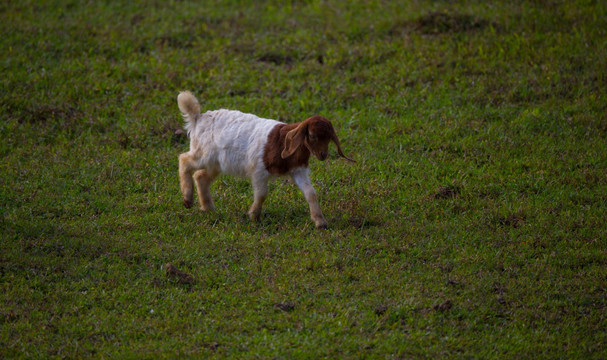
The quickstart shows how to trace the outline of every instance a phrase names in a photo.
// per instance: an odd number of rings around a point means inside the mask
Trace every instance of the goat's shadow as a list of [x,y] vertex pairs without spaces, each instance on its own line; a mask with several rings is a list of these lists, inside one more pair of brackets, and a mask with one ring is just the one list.
[[[282,208],[278,207],[265,207],[262,211],[259,221],[251,221],[245,211],[237,212],[230,212],[224,209],[223,211],[219,209],[209,212],[204,212],[198,209],[194,211],[191,215],[199,218],[200,225],[209,227],[222,226],[235,226],[257,231],[262,230],[276,233],[295,228],[316,230],[314,224],[307,209]],[[384,223],[380,220],[367,214],[351,213],[335,213],[325,212],[325,216],[329,224],[327,230],[352,230],[363,231],[370,228],[379,227]]]
[[[290,210],[274,208],[276,209],[268,209],[262,212],[260,220],[253,223],[255,227],[278,232],[282,229],[295,227],[316,229],[308,211],[303,210],[289,209]],[[353,229],[361,231],[374,227],[383,226],[380,220],[370,217],[359,216],[355,214],[337,214],[333,215],[325,213],[325,216],[329,225],[326,230],[351,230]],[[249,220],[245,213],[243,217],[247,222]]]

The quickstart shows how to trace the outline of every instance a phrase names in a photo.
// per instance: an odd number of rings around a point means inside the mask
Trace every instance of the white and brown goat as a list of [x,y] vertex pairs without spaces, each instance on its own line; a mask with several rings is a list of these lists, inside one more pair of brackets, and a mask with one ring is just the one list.
[[220,173],[251,178],[254,194],[254,201],[248,212],[250,219],[259,220],[262,206],[268,192],[268,181],[271,177],[287,175],[302,191],[309,205],[311,217],[317,228],[326,228],[328,224],[323,215],[317,200],[316,192],[309,178],[308,162],[311,153],[323,162],[328,156],[329,141],[334,141],[338,154],[348,160],[354,161],[343,154],[338,138],[331,123],[322,116],[313,116],[300,123],[288,124],[236,111],[223,109],[200,114],[200,104],[190,92],[181,92],[178,97],[178,106],[185,119],[185,128],[190,139],[190,151],[179,155],[179,174],[184,207],[189,208],[193,205],[193,186],[195,181],[201,209],[205,211],[215,210],[210,191],[210,184]]

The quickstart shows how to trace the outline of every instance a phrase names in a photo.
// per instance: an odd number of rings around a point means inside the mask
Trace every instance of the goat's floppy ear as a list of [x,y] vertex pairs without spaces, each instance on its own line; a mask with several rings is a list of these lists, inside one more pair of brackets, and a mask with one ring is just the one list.
[[283,150],[281,156],[284,160],[290,156],[302,145],[307,134],[307,122],[303,122],[294,129],[288,132],[285,138],[285,145]]
[[340,143],[338,138],[334,130],[332,129],[331,139],[335,144],[337,148],[337,151],[339,155],[347,160],[352,162],[356,162],[356,161],[350,158],[345,155],[344,154],[340,146]]

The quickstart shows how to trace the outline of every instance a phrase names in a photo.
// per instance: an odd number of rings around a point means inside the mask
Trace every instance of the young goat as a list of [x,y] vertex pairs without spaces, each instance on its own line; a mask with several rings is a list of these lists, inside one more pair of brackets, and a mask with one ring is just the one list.
[[348,160],[354,161],[343,154],[338,138],[331,123],[322,116],[313,116],[300,123],[287,124],[236,111],[222,109],[201,114],[199,103],[190,92],[181,92],[178,97],[178,106],[185,119],[185,128],[190,138],[190,151],[179,155],[179,174],[184,207],[191,208],[193,201],[193,179],[196,184],[200,206],[203,211],[215,210],[210,193],[210,185],[217,175],[221,173],[251,178],[254,194],[254,201],[248,212],[250,219],[255,221],[260,217],[262,205],[268,193],[268,181],[271,177],[288,175],[303,193],[309,205],[311,217],[317,228],[326,228],[328,224],[321,211],[314,188],[309,178],[308,162],[311,153],[322,161],[327,159],[330,140],[336,144],[338,154]]

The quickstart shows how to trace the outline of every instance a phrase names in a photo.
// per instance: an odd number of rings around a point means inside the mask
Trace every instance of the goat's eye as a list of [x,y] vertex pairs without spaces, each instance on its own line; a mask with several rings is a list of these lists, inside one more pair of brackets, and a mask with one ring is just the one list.
[[309,136],[310,141],[314,142],[317,141],[317,136],[312,134]]

